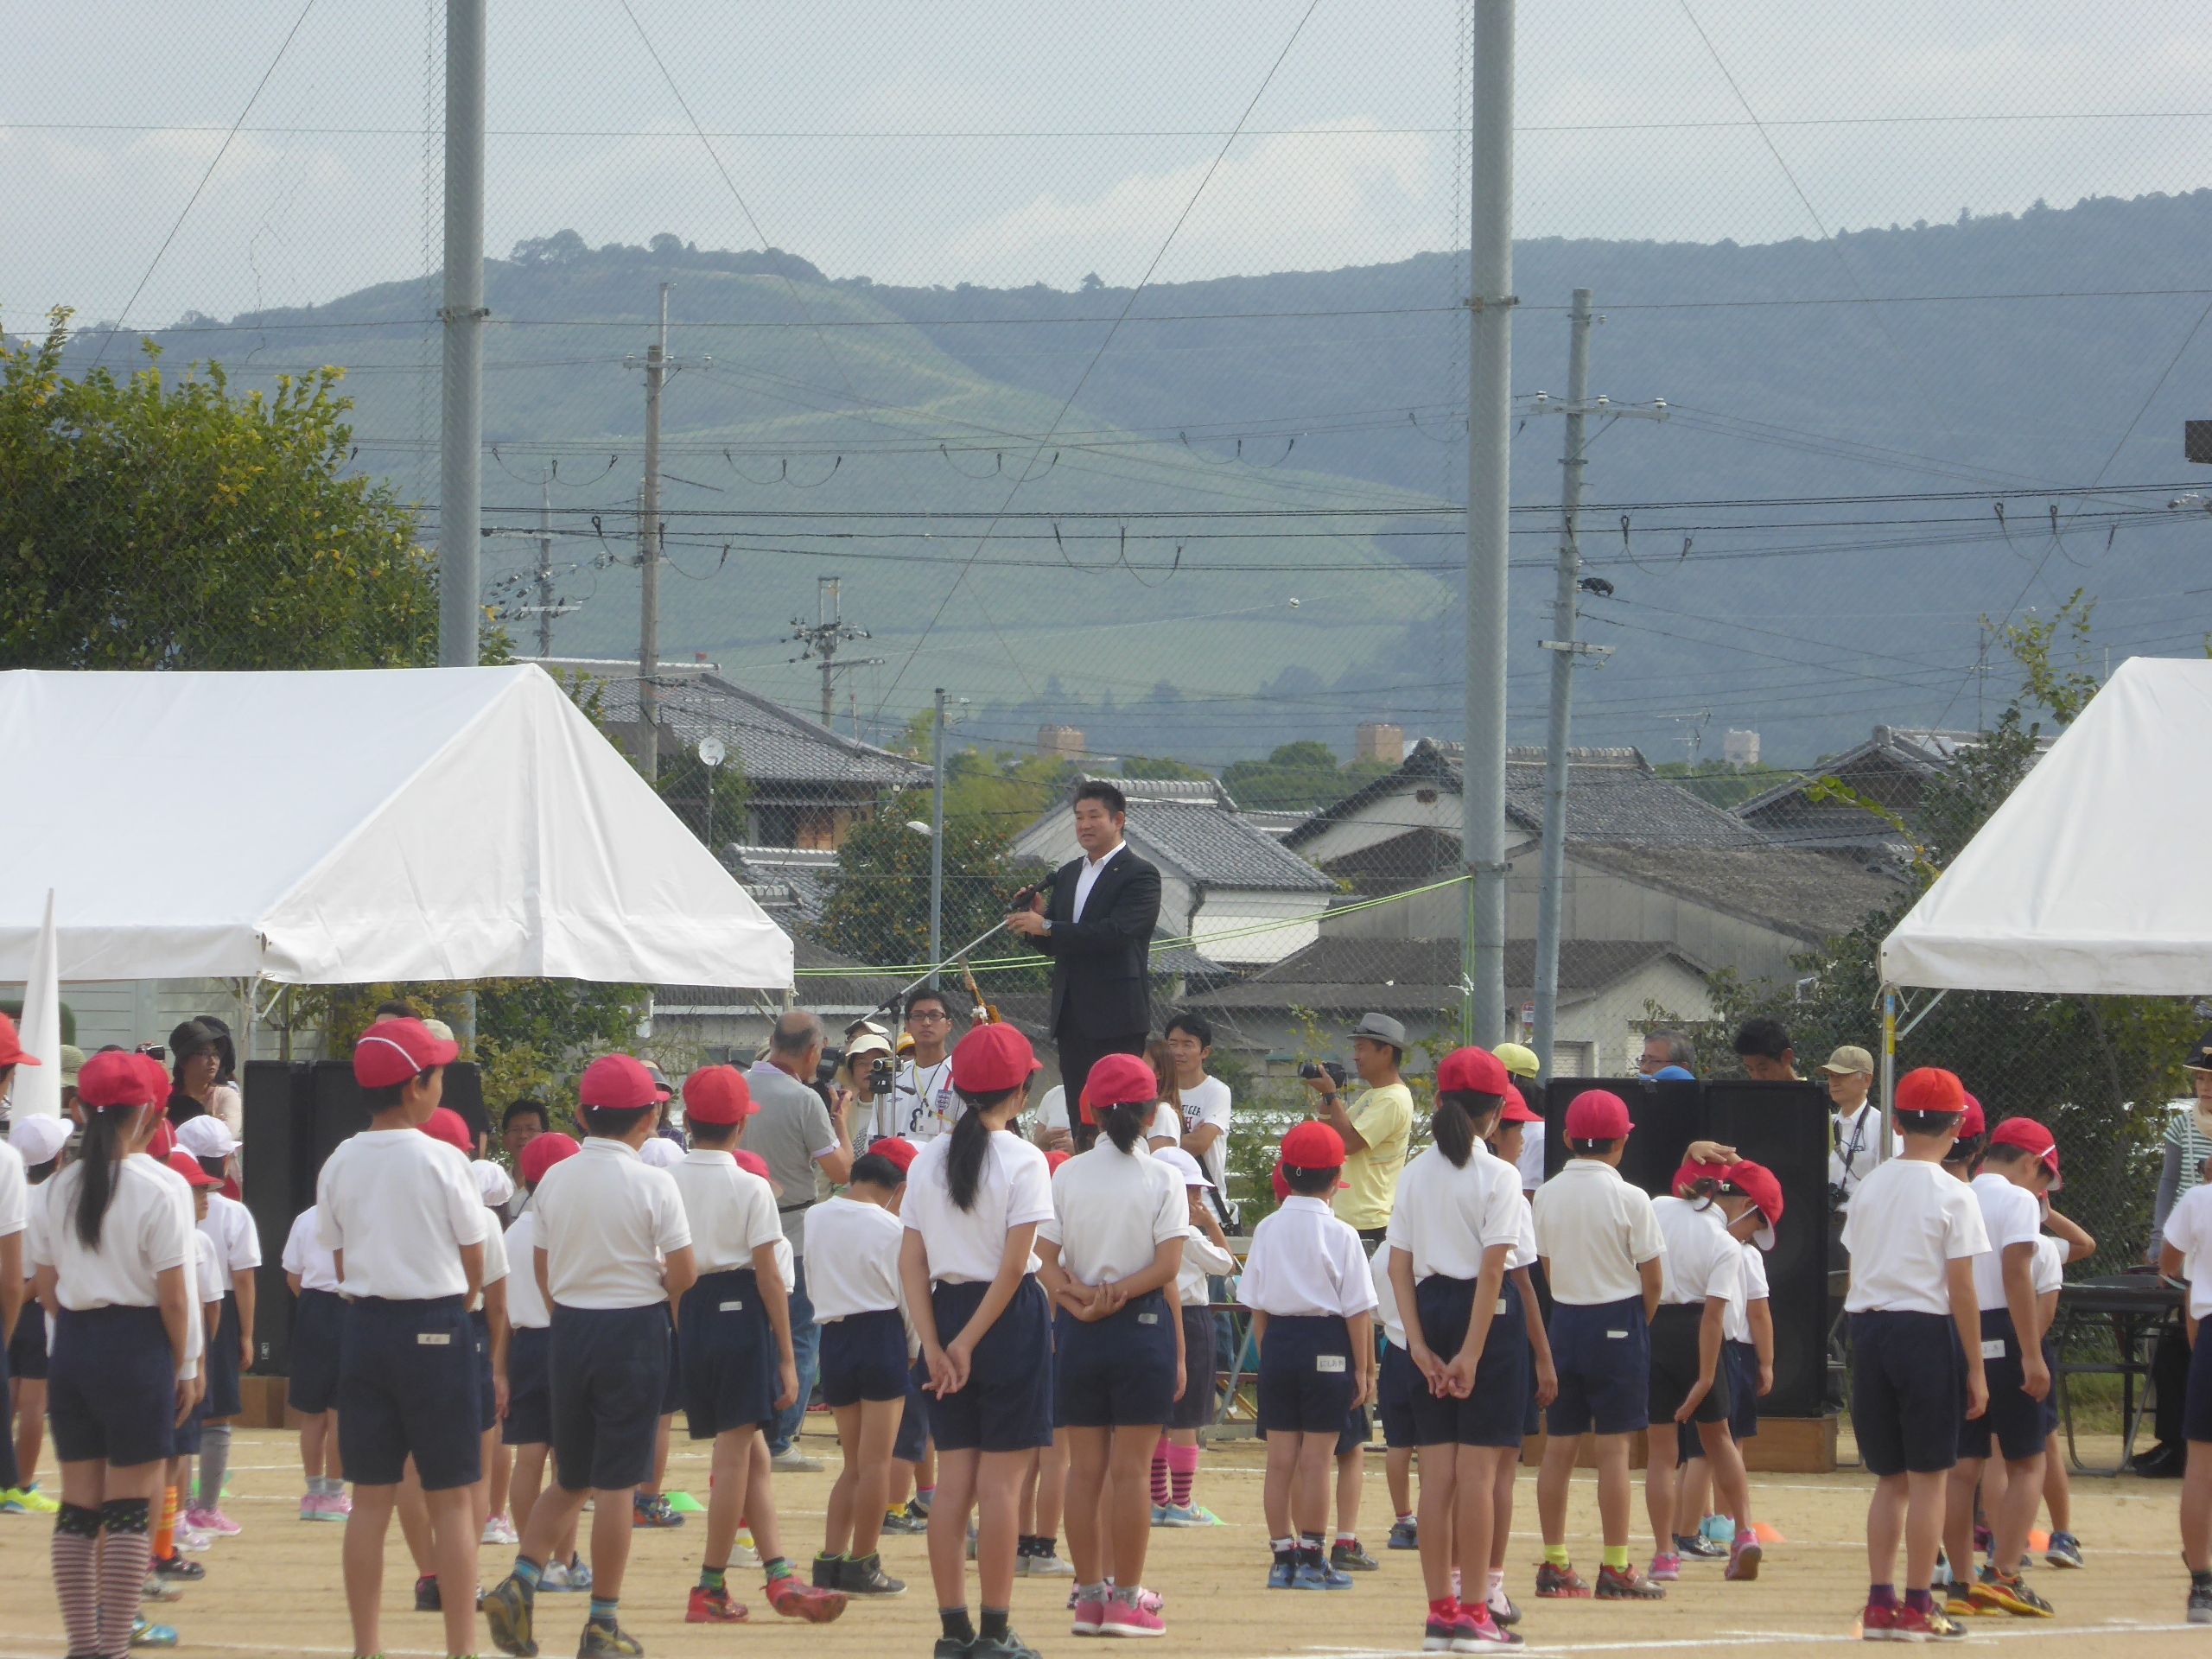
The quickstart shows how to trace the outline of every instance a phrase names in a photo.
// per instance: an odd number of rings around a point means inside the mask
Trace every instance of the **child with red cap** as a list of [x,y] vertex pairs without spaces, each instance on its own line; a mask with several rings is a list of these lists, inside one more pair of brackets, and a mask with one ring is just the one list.
[[580,1659],[610,1659],[642,1651],[619,1624],[619,1605],[633,1526],[632,1490],[649,1478],[671,1356],[668,1306],[683,1296],[696,1279],[692,1239],[679,1189],[671,1173],[645,1164],[637,1150],[654,1133],[663,1095],[647,1067],[629,1055],[613,1054],[593,1060],[579,1080],[580,1118],[587,1137],[578,1154],[547,1171],[532,1198],[539,1225],[532,1245],[550,1310],[549,1354],[554,1481],[532,1506],[512,1571],[481,1600],[493,1642],[509,1655],[534,1655],[534,1601],[556,1546],[590,1499],[594,1509],[591,1606],[579,1646]]
[[1348,1416],[1372,1395],[1375,1359],[1372,1313],[1377,1300],[1360,1236],[1332,1213],[1329,1203],[1339,1187],[1345,1155],[1342,1137],[1327,1123],[1310,1120],[1291,1128],[1281,1141],[1280,1175],[1287,1197],[1254,1230],[1237,1300],[1252,1311],[1251,1335],[1260,1351],[1258,1426],[1268,1438],[1262,1503],[1274,1558],[1266,1583],[1270,1589],[1344,1590],[1354,1581],[1324,1556],[1332,1460]]
[[1649,1425],[1651,1319],[1660,1301],[1665,1244],[1648,1196],[1620,1178],[1618,1167],[1633,1126],[1626,1104],[1618,1095],[1593,1089],[1570,1102],[1563,1127],[1572,1155],[1558,1173],[1538,1189],[1533,1205],[1537,1247],[1554,1300],[1548,1336],[1557,1372],[1557,1394],[1547,1412],[1548,1437],[1537,1487],[1546,1556],[1536,1574],[1536,1595],[1542,1599],[1588,1598],[1592,1588],[1573,1570],[1565,1537],[1567,1488],[1583,1433],[1594,1432],[1603,1553],[1595,1593],[1599,1599],[1652,1600],[1666,1594],[1630,1564],[1630,1435]]
[[[511,1330],[508,1354],[509,1401],[501,1426],[502,1442],[515,1456],[509,1487],[512,1519],[518,1537],[541,1492],[552,1433],[550,1360],[550,1313],[536,1272],[537,1215],[527,1200],[504,1236],[512,1270],[508,1280],[507,1310]],[[564,1133],[542,1132],[529,1139],[516,1162],[523,1193],[531,1195],[550,1169],[578,1152],[578,1142]],[[591,1571],[576,1552],[575,1523],[571,1522],[541,1576],[540,1590],[584,1592],[591,1586]]]
[[[371,1123],[334,1151],[317,1178],[319,1239],[334,1255],[346,1305],[337,1401],[343,1465],[356,1487],[344,1569],[356,1653],[378,1653],[383,1545],[410,1459],[421,1481],[435,1537],[436,1578],[442,1586],[474,1586],[478,1535],[470,1523],[472,1491],[482,1471],[476,1413],[454,1408],[477,1394],[467,1306],[483,1283],[489,1222],[464,1153],[418,1131],[440,1107],[445,1069],[458,1056],[454,1044],[437,1039],[418,1020],[395,1017],[375,1022],[357,1039],[352,1065]],[[473,1607],[466,1592],[442,1598],[448,1654],[474,1651]]]
[[[205,1224],[221,1182],[181,1146],[161,1161],[182,1180],[188,1192],[194,1221],[195,1284],[199,1302],[195,1315],[210,1362],[221,1353],[219,1329],[225,1282],[220,1247]],[[204,1578],[205,1568],[183,1560],[181,1549],[206,1550],[215,1534],[194,1522],[188,1511],[181,1519],[172,1519],[168,1548],[156,1557],[153,1568],[157,1600],[179,1599],[182,1584]],[[177,1424],[168,1479],[169,1490],[181,1496],[193,1491],[194,1465],[206,1449],[213,1366],[203,1363],[203,1377],[207,1379],[191,1412]]]
[[298,1511],[302,1522],[343,1522],[352,1508],[346,1489],[334,1412],[344,1310],[334,1255],[320,1243],[320,1211],[312,1205],[294,1220],[279,1259],[294,1300],[287,1393],[287,1408],[300,1421],[299,1441],[306,1487]]
[[[1944,1518],[1946,1484],[1959,1452],[1961,1398],[1970,1422],[1989,1404],[1972,1263],[1988,1249],[1988,1234],[1974,1193],[1943,1166],[1961,1136],[1970,1099],[1954,1073],[1922,1067],[1897,1080],[1894,1118],[1905,1140],[1903,1153],[1883,1161],[1854,1189],[1841,1235],[1852,1267],[1846,1306],[1851,1326],[1853,1411],[1863,1461],[1878,1479],[1866,1522],[1871,1585],[1861,1625],[1866,1639],[1916,1641],[1961,1633],[1930,1592]],[[1900,1541],[1905,1551],[1905,1591],[1901,1602],[1894,1580]]]
[[[1531,1381],[1523,1408],[1523,1441],[1540,1432],[1542,1412],[1557,1395],[1557,1376],[1532,1273],[1539,1261],[1530,1197],[1541,1182],[1542,1147],[1530,1147],[1524,1137],[1541,1129],[1542,1118],[1529,1108],[1517,1084],[1509,1080],[1504,1101],[1490,1138],[1492,1153],[1518,1170],[1523,1192],[1518,1236],[1507,1259],[1508,1278],[1518,1288],[1522,1307],[1522,1339],[1529,1355]],[[1516,1626],[1522,1615],[1505,1589],[1505,1561],[1515,1512],[1518,1457],[1500,1461],[1493,1490],[1491,1548],[1486,1599],[1494,1621],[1501,1626]],[[1510,1079],[1522,1074],[1507,1052],[1519,1046],[1507,1044],[1497,1050]],[[1390,1547],[1402,1548],[1396,1530],[1394,1527]]]
[[[1764,1255],[1772,1246],[1783,1205],[1780,1185],[1770,1171],[1754,1162],[1742,1160],[1718,1166],[1686,1162],[1675,1176],[1675,1195],[1693,1198],[1702,1183],[1712,1183],[1714,1200],[1729,1218],[1728,1230],[1742,1256],[1743,1272],[1738,1293],[1729,1299],[1723,1317],[1723,1357],[1730,1389],[1728,1433],[1738,1447],[1758,1433],[1758,1402],[1772,1387],[1773,1332]],[[1686,1422],[1677,1425],[1677,1444],[1681,1466],[1675,1507],[1677,1551],[1694,1559],[1729,1559],[1740,1534],[1734,1516],[1706,1513],[1712,1486],[1710,1466],[1696,1427]],[[1696,1533],[1680,1535],[1680,1521],[1699,1516]]]

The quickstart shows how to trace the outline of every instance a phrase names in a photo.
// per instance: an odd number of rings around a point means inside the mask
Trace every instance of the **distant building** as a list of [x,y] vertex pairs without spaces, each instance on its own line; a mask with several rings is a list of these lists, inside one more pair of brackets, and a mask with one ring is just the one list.
[[1758,766],[1760,760],[1760,736],[1758,731],[1729,728],[1724,736],[1723,758],[1726,764],[1736,769],[1747,769]]
[[1057,724],[1046,724],[1039,728],[1037,742],[1037,753],[1042,757],[1052,757],[1078,764],[1084,759],[1085,733],[1083,728]]
[[1359,724],[1355,731],[1354,763],[1380,763],[1394,766],[1402,764],[1405,757],[1405,738],[1403,728],[1396,723],[1382,721],[1370,721]]

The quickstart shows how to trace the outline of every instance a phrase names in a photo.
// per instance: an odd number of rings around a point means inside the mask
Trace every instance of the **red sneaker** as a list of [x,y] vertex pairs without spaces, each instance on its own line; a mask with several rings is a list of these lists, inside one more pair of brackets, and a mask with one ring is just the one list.
[[817,1588],[792,1575],[769,1582],[764,1589],[773,1611],[781,1616],[811,1623],[826,1624],[840,1618],[848,1603],[846,1592]]
[[1589,1599],[1592,1593],[1591,1587],[1571,1566],[1555,1567],[1547,1562],[1538,1565],[1535,1584],[1535,1594],[1540,1599]]
[[713,1590],[696,1586],[690,1590],[685,1618],[687,1624],[733,1624],[745,1622],[749,1616],[746,1605],[734,1600],[726,1590]]
[[1897,1616],[1902,1610],[1897,1605],[1878,1605],[1870,1602],[1864,1608],[1861,1619],[1861,1639],[1869,1642],[1897,1640],[1895,1631]]

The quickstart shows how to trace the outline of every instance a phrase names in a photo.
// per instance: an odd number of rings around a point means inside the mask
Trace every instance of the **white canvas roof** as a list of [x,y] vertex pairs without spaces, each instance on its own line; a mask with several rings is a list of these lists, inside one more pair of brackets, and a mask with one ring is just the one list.
[[542,670],[513,667],[281,673],[0,673],[0,980],[28,973],[49,889],[54,890],[61,981],[259,976],[305,984],[514,976],[773,988],[791,984],[792,944]]
[[2076,994],[2196,995],[2212,990],[2212,869],[2202,855],[2212,804],[2212,662],[2136,658],[2126,662],[1883,944],[1879,958],[1885,980],[1901,986]]

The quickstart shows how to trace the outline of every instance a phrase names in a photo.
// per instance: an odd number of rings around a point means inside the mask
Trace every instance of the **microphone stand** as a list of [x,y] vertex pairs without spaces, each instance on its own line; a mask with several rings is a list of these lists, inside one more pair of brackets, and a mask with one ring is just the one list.
[[872,1019],[874,1014],[888,1012],[901,1005],[909,993],[941,973],[944,969],[963,958],[975,950],[1006,928],[1007,923],[1002,919],[903,986],[888,999],[878,1004],[867,1017]]

